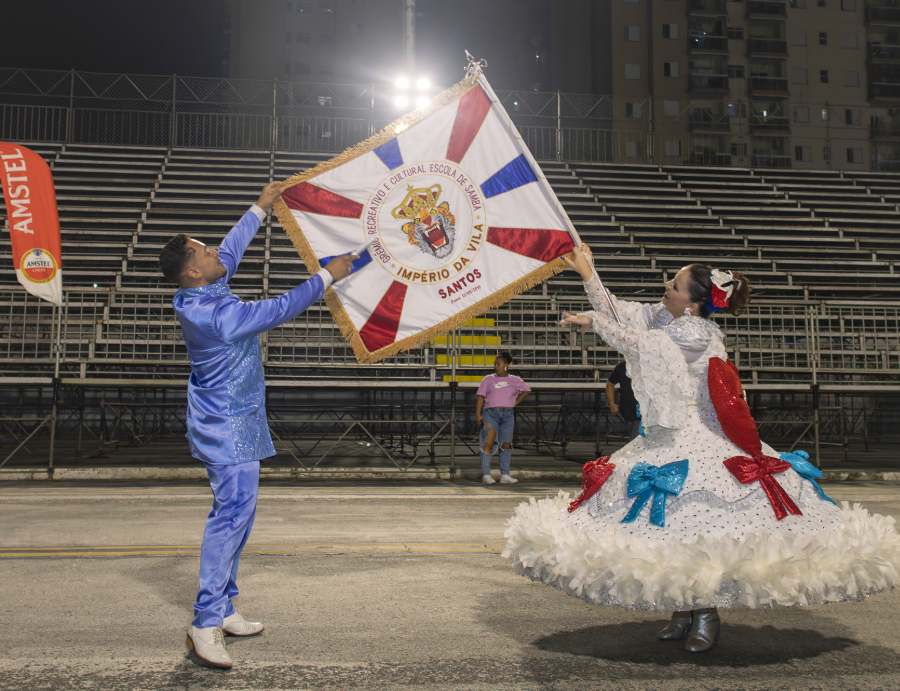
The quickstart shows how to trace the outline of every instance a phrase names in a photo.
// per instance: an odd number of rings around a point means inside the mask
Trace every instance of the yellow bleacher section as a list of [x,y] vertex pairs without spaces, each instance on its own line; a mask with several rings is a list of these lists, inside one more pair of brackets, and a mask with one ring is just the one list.
[[[457,367],[484,367],[487,371],[492,369],[496,353],[502,344],[502,340],[499,335],[479,334],[467,334],[463,333],[457,335],[456,340],[458,351],[456,362]],[[460,330],[473,329],[484,331],[495,327],[495,320],[491,318],[475,318],[463,323]],[[448,382],[455,381],[459,383],[468,382],[479,382],[489,371],[482,374],[475,375],[469,374],[444,374],[441,381]],[[432,345],[448,348],[450,344],[450,335],[444,335],[436,338],[432,341]],[[436,365],[451,365],[449,352],[436,354]],[[466,352],[468,347],[481,352]],[[489,349],[493,352],[484,353],[485,349]]]

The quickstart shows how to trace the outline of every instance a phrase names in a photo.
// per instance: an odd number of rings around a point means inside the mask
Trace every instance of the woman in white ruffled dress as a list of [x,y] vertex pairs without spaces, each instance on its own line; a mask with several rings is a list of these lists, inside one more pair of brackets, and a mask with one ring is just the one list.
[[[743,276],[696,264],[685,267],[665,286],[665,298],[655,306],[615,299],[602,287],[586,245],[567,257],[568,265],[579,272],[594,311],[565,317],[563,324],[589,328],[624,355],[646,432],[608,458],[596,461],[592,496],[586,491],[572,504],[568,495],[522,503],[507,523],[505,555],[520,573],[596,604],[646,610],[674,611],[671,622],[658,634],[661,640],[684,640],[685,649],[696,653],[711,649],[719,638],[718,608],[765,608],[853,600],[896,585],[900,571],[900,540],[891,517],[870,514],[859,505],[838,507],[815,481],[816,469],[797,454],[782,455],[797,466],[773,476],[795,510],[779,517],[764,482],[741,482],[723,462],[746,454],[723,433],[707,381],[710,358],[727,359],[721,330],[708,317],[711,311],[736,312],[749,301],[749,284]],[[771,447],[762,445],[762,454],[778,456]]]

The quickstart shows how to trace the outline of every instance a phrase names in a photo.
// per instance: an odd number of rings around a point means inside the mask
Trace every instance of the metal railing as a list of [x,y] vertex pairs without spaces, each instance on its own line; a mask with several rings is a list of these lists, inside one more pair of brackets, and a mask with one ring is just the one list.
[[702,130],[726,133],[731,130],[731,118],[725,113],[718,113],[702,109],[694,109],[689,114],[689,126],[691,130]]
[[777,1],[757,0],[752,0],[748,3],[748,13],[750,16],[759,15],[767,17],[786,17],[787,9],[787,4],[786,0]]
[[749,121],[751,127],[763,130],[791,130],[790,119],[782,115],[765,115],[755,113],[750,116]]
[[[364,370],[387,372],[394,369],[399,377],[433,380],[454,369],[479,371],[490,365],[499,349],[512,350],[520,367],[554,377],[554,372],[569,370],[587,382],[619,357],[592,335],[558,328],[561,312],[586,310],[585,301],[576,296],[523,295],[457,330],[454,336],[440,337],[420,348],[402,353],[378,365],[359,366],[325,306],[314,306],[294,320],[268,333],[263,340],[264,363],[278,377],[311,377],[310,368],[326,368],[328,377],[342,376],[335,369],[344,369],[351,378]],[[897,303],[824,301],[817,302],[754,304],[740,317],[720,317],[737,365],[755,382],[787,380],[809,383],[814,359],[821,377],[877,383],[900,383],[900,307]],[[167,367],[182,372],[188,363],[182,335],[171,308],[170,291],[89,288],[67,291],[60,317],[59,347],[62,376],[75,379],[107,376],[150,377]],[[51,306],[13,287],[0,289],[0,377],[53,377],[55,346],[48,337],[56,314]]]
[[688,7],[689,12],[694,13],[705,13],[719,15],[723,15],[727,13],[726,0],[690,0]]
[[729,80],[728,75],[715,75],[695,73],[689,75],[689,89],[693,91],[727,91],[729,87]]
[[[378,85],[305,84],[272,80],[241,80],[163,75],[116,74],[0,68],[0,138],[20,141],[149,146],[164,148],[195,148],[336,153],[366,138],[399,114]],[[627,109],[608,95],[500,90],[498,96],[538,159],[598,162],[659,163],[664,158],[664,140],[674,136],[651,120],[656,117],[646,100],[627,104]],[[888,136],[880,123],[891,118],[887,107],[793,102],[791,124],[796,123],[806,145],[867,141]],[[712,120],[686,118],[689,130],[716,129],[753,137],[764,133],[736,109]],[[690,73],[690,90],[699,94],[728,91],[728,74]],[[750,77],[752,90],[783,93],[788,84],[780,77]],[[900,87],[889,74],[884,82],[873,82],[873,93],[885,95],[900,93]],[[875,168],[898,157],[879,150],[870,157]],[[698,160],[692,147],[682,145],[682,160],[687,163]],[[727,165],[735,159],[723,155],[706,158],[710,165]],[[852,122],[845,119],[843,109],[854,110]]]
[[747,41],[750,54],[762,54],[787,55],[787,43],[785,40],[765,38],[760,38],[750,37]]
[[37,106],[26,104],[11,104],[1,103],[0,108],[0,138],[28,141],[38,141],[59,142],[65,140],[68,122],[68,108],[52,106]]
[[[460,410],[455,381],[464,376],[483,375],[500,349],[513,352],[517,367],[528,379],[555,392],[523,411],[523,427],[530,426],[536,446],[566,444],[570,433],[588,439],[611,427],[599,419],[601,383],[621,356],[596,336],[558,327],[560,312],[587,309],[585,300],[577,296],[525,295],[420,348],[375,365],[358,366],[325,307],[318,306],[262,337],[263,355],[272,403],[271,426],[279,448],[304,469],[317,468],[342,445],[372,447],[395,469],[407,469],[418,463],[436,463],[436,444],[453,472],[457,434],[464,454],[469,405]],[[134,447],[183,434],[184,385],[189,370],[182,335],[170,308],[170,293],[154,290],[87,289],[67,291],[63,309],[55,308],[11,287],[0,290],[0,375],[10,413],[0,417],[0,467],[24,450],[32,461],[47,453],[47,470],[53,474],[57,421],[63,422],[67,455],[100,454],[121,444]],[[836,302],[754,304],[745,314],[721,318],[728,349],[749,388],[800,398],[797,420],[779,422],[813,437],[818,451],[821,432],[833,441],[888,428],[864,401],[847,413],[842,397],[820,406],[818,394],[867,397],[900,393],[900,304]],[[581,398],[568,412],[558,406],[568,393]],[[760,421],[770,437],[773,424],[764,411]],[[592,418],[567,428],[566,416]],[[551,417],[557,430],[547,437],[546,423]],[[401,400],[375,400],[396,391]]]
[[786,78],[776,77],[751,76],[750,81],[751,91],[758,91],[769,92],[788,93],[788,81]]
[[900,46],[894,45],[879,44],[869,43],[868,45],[870,58],[878,60],[900,60]]
[[888,82],[870,81],[869,86],[870,95],[874,98],[900,98],[900,83],[892,82]]
[[866,11],[867,19],[871,22],[886,21],[894,23],[900,22],[900,7],[885,4],[884,6],[867,6]]
[[754,168],[792,168],[792,157],[785,154],[759,153],[754,153],[751,160]]
[[173,128],[174,146],[190,148],[228,148],[258,150],[268,149],[272,146],[273,128],[273,119],[271,115],[231,113],[181,112],[176,114]]
[[693,51],[699,51],[728,52],[728,40],[727,36],[717,36],[699,32],[695,33],[691,33],[688,38],[688,50]]
[[277,119],[277,145],[279,149],[291,151],[328,152],[341,151],[365,139],[374,131],[375,126],[364,118],[340,118],[318,117],[282,116]]

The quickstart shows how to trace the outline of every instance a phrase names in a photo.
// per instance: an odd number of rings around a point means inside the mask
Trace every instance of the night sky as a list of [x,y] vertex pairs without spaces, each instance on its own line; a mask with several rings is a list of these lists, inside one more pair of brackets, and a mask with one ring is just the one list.
[[[227,58],[229,42],[225,0],[21,0],[16,2],[4,1],[0,12],[5,37],[0,43],[0,66],[98,71],[209,76],[230,76]],[[417,55],[439,83],[453,83],[464,68],[463,49],[471,49],[476,55],[490,57],[490,72],[499,83],[514,88],[548,88],[547,36],[549,0],[417,0]],[[342,81],[370,82],[367,72],[379,60],[366,52],[367,45],[360,45],[360,74],[337,76]],[[359,0],[386,3],[400,15],[401,0]],[[283,0],[246,0],[248,8]],[[274,75],[243,75],[269,79]]]
[[26,0],[15,2],[3,1],[0,16],[4,29],[0,49],[0,65],[8,67],[73,68],[91,71],[130,72],[224,76],[223,56],[226,50],[224,0],[149,0],[142,2],[131,0]]

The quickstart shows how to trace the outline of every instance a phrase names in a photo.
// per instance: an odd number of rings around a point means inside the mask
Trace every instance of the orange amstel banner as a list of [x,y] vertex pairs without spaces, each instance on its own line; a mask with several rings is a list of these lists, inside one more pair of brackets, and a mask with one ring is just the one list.
[[3,191],[11,240],[13,261],[18,280],[28,292],[58,305],[62,304],[62,273],[60,232],[55,190],[50,169],[40,155],[20,144],[0,142],[0,185]]

